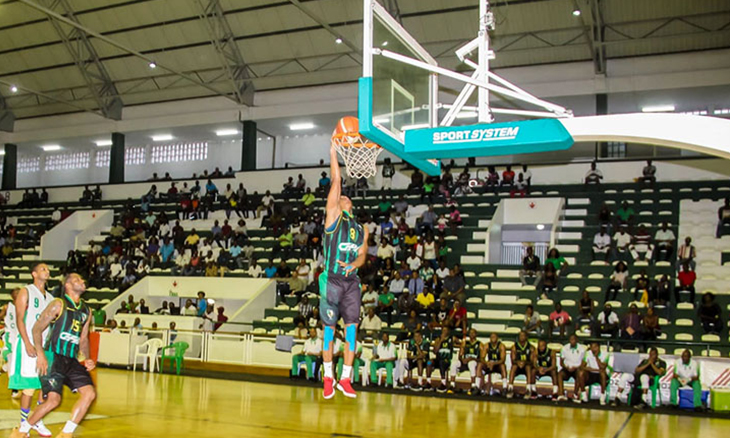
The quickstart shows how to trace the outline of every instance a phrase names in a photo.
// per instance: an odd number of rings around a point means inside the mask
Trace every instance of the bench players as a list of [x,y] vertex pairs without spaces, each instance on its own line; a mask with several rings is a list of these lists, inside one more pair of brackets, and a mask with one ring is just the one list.
[[483,345],[477,370],[476,387],[482,389],[482,384],[481,380],[483,375],[487,376],[486,380],[489,384],[489,390],[484,392],[490,395],[494,386],[492,380],[492,374],[500,373],[502,381],[502,392],[506,391],[507,386],[506,359],[506,349],[496,333],[490,334],[490,341]]
[[532,346],[528,340],[526,331],[520,331],[517,342],[512,346],[511,353],[512,366],[510,370],[509,383],[507,393],[507,398],[512,398],[514,394],[513,382],[518,375],[526,375],[526,390],[524,398],[529,400],[530,396],[530,388],[529,384],[532,378],[531,374],[532,370]]
[[474,328],[470,328],[468,338],[463,341],[459,351],[458,359],[453,362],[451,370],[451,389],[458,392],[455,386],[455,380],[459,373],[469,370],[471,382],[469,393],[471,395],[476,395],[480,390],[475,386],[475,382],[481,351],[481,343],[477,338],[477,332]]
[[533,371],[531,381],[531,385],[529,389],[533,398],[537,398],[536,382],[539,378],[549,376],[553,386],[552,398],[556,399],[558,395],[557,363],[555,351],[548,348],[546,340],[539,340],[537,348],[533,352],[532,360],[533,366]]

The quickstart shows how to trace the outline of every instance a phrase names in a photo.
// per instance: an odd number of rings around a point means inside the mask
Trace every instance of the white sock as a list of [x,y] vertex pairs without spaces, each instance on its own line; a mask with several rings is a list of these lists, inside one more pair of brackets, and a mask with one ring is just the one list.
[[513,391],[513,386],[514,385],[510,384],[508,386],[508,391],[511,391],[509,392]]
[[431,377],[427,377],[427,382],[430,386],[432,382],[432,381]]
[[28,433],[31,429],[31,424],[27,421],[22,421],[19,428],[19,432],[24,433]]
[[475,386],[478,388],[481,388],[481,377],[477,377],[476,380]]
[[332,363],[331,361],[329,362],[324,362],[324,377],[327,378],[333,378],[333,372]]
[[64,427],[62,432],[65,433],[71,434],[74,432],[78,425],[69,420],[70,421],[67,421]]
[[453,388],[455,388],[456,387],[455,382],[455,380],[452,380],[451,383],[450,387],[451,386]]
[[536,386],[535,384],[531,384],[530,386],[530,390],[532,393],[536,393],[537,392],[536,390]]
[[557,394],[558,392],[558,387],[557,385],[553,385],[553,394]]
[[502,378],[502,391],[504,391],[508,386],[508,381],[505,377],[503,380]]
[[423,383],[423,378],[422,376],[418,376],[418,383],[420,387]]
[[605,392],[601,392],[600,394],[600,398],[601,400],[605,400]]
[[344,365],[343,364],[342,373],[339,379],[350,379],[352,374],[352,366]]

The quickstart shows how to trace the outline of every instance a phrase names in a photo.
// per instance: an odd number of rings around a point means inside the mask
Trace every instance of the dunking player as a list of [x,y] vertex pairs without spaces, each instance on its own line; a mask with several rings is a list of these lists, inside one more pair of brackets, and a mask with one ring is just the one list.
[[325,231],[323,240],[324,270],[319,278],[320,296],[320,313],[324,326],[323,352],[324,372],[324,399],[331,399],[334,395],[334,379],[332,363],[335,327],[341,315],[345,325],[345,341],[344,364],[337,388],[347,397],[355,398],[356,394],[351,385],[352,366],[356,350],[357,324],[359,319],[361,300],[361,285],[356,270],[364,264],[366,255],[366,243],[368,239],[368,230],[360,225],[353,216],[351,199],[341,195],[341,174],[336,150],[333,146],[330,151],[331,185],[327,200],[326,208]]
[[[87,290],[84,281],[78,274],[72,273],[64,278],[64,297],[52,300],[33,327],[33,337],[37,345],[41,345],[41,335],[51,325],[49,336],[45,345],[46,353],[40,347],[37,351],[37,363],[43,391],[47,398],[28,418],[28,423],[32,425],[38,422],[61,403],[64,384],[81,396],[72,409],[70,418],[57,438],[71,438],[76,428],[85,416],[96,395],[93,383],[89,371],[93,370],[95,365],[89,354],[89,340],[90,310],[80,297]],[[77,357],[81,356],[84,361],[83,366]]]
[[31,424],[35,424],[32,428],[42,436],[51,437],[51,432],[43,425],[42,421],[31,423],[27,421],[33,397],[36,390],[41,389],[41,383],[37,370],[37,353],[42,350],[47,331],[40,333],[37,341],[33,336],[32,331],[33,325],[54,297],[45,291],[46,283],[50,276],[50,272],[47,264],[39,263],[32,267],[31,274],[33,282],[21,288],[14,300],[15,313],[18,335],[10,351],[8,368],[9,380],[8,387],[13,390],[21,391],[21,420],[19,428],[14,429],[12,436],[26,436],[31,428]]

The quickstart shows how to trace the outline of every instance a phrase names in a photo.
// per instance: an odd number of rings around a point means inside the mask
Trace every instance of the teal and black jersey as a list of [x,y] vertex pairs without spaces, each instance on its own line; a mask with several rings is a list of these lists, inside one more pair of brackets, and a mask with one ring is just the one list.
[[463,357],[466,359],[479,359],[479,356],[481,348],[481,343],[478,339],[473,342],[467,340],[464,346],[464,350]]
[[[357,259],[360,247],[364,244],[364,231],[362,226],[348,211],[342,211],[336,222],[325,230],[323,241],[324,261],[324,272],[331,275],[345,276],[345,268],[337,262],[340,261],[346,264],[351,264]],[[356,269],[348,276],[354,276],[358,273]]]
[[516,361],[522,361],[526,362],[531,360],[531,351],[532,345],[527,341],[524,346],[519,344],[521,343],[517,342],[515,343]]
[[550,348],[545,348],[545,350],[541,352],[538,348],[537,353],[537,367],[548,368],[552,367],[552,356]]
[[426,360],[430,356],[428,356],[430,348],[430,343],[427,339],[423,339],[419,346],[415,340],[416,339],[410,339],[408,348],[410,354],[414,357],[419,355],[419,347],[421,352],[425,353]]
[[442,340],[438,338],[435,342],[435,346],[434,350],[435,352],[441,360],[451,360],[453,352],[453,340],[450,336],[447,338]]
[[76,358],[79,350],[79,346],[81,335],[83,328],[90,316],[90,309],[82,299],[77,305],[67,294],[62,298],[56,298],[62,302],[62,310],[60,314],[53,323],[48,337],[46,343],[45,350],[50,351],[57,355],[65,356],[71,358]]
[[487,347],[487,361],[495,362],[499,362],[501,359],[501,345],[502,345],[501,341],[497,341],[494,345],[490,342]]

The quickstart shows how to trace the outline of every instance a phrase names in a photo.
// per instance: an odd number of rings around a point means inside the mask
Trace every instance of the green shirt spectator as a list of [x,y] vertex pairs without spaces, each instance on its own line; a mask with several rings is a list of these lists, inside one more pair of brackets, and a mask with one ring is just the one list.
[[291,247],[293,244],[293,235],[291,231],[290,230],[285,233],[279,236],[279,243],[282,248],[285,247]]
[[95,327],[102,327],[105,325],[106,321],[106,313],[102,308],[98,308],[94,310],[92,312]]
[[430,181],[428,181],[424,183],[423,188],[425,193],[427,194],[432,193],[435,187],[434,183]]
[[307,189],[307,193],[304,194],[301,200],[302,200],[303,204],[308,207],[309,206],[313,203],[315,202],[315,197],[313,193],[312,194],[310,189]]
[[394,302],[395,297],[393,293],[389,291],[380,294],[378,298],[378,304],[382,306],[389,306],[393,304]]
[[630,207],[629,207],[627,203],[624,202],[621,207],[617,210],[616,214],[620,219],[623,222],[628,222],[635,214],[634,210]]
[[384,199],[379,203],[378,207],[380,212],[383,213],[387,213],[391,210],[392,206],[391,202],[385,199]]

